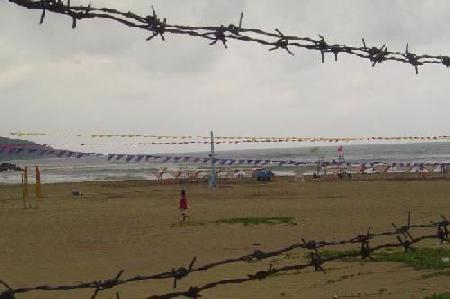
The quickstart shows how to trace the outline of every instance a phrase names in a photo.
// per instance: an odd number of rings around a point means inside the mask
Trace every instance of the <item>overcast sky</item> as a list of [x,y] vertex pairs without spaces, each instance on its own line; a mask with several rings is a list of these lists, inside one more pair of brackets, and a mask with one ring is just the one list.
[[[219,45],[209,46],[206,40],[167,34],[165,43],[158,38],[146,43],[147,33],[107,21],[87,20],[79,22],[76,30],[71,30],[71,20],[67,17],[48,13],[43,26],[38,25],[40,12],[27,10],[5,0],[0,1],[0,131],[18,130],[54,132],[138,133],[172,135],[206,135],[211,130],[220,135],[305,136],[429,135],[449,134],[450,123],[449,110],[450,70],[441,65],[422,66],[417,77],[412,66],[393,62],[387,62],[372,68],[369,62],[353,56],[340,55],[337,63],[330,54],[324,64],[320,64],[320,52],[294,49],[295,57],[283,51],[270,51],[256,44],[230,41],[228,50]],[[330,43],[360,45],[363,36],[370,45],[387,45],[390,50],[403,51],[408,41],[411,52],[450,55],[450,2],[446,0],[344,0],[340,1],[186,0],[93,0],[91,5],[114,7],[144,15],[151,14],[151,5],[172,24],[213,25],[237,23],[242,10],[244,14],[243,26],[271,30],[278,28],[285,34],[315,37],[322,33]],[[204,146],[183,147],[145,147],[146,152],[202,150]],[[55,137],[54,142],[66,143],[61,137]],[[72,0],[73,4],[90,2]]]

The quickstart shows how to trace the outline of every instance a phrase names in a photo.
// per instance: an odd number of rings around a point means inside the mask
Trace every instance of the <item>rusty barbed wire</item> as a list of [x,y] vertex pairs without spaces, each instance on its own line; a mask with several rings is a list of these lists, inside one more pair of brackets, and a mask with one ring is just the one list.
[[[305,249],[310,251],[310,262],[302,264],[287,265],[277,268],[270,265],[268,269],[249,274],[244,277],[214,281],[200,286],[191,286],[188,290],[148,296],[152,299],[165,299],[183,296],[190,298],[199,298],[202,291],[229,284],[239,284],[255,280],[262,280],[279,273],[305,269],[311,267],[316,271],[327,272],[323,265],[328,262],[343,260],[349,258],[359,257],[366,259],[374,260],[371,254],[385,248],[403,248],[406,254],[409,250],[414,250],[413,245],[427,239],[438,239],[441,243],[449,241],[448,227],[450,223],[442,214],[440,221],[432,221],[428,224],[411,225],[411,216],[409,212],[407,223],[401,226],[391,223],[395,230],[378,233],[371,233],[369,228],[366,233],[347,239],[336,241],[320,241],[303,239],[299,242],[277,250],[264,252],[256,249],[253,253],[238,257],[217,261],[195,268],[197,257],[193,258],[187,267],[174,267],[169,271],[148,275],[139,275],[125,279],[121,279],[124,270],[119,271],[113,278],[88,282],[82,282],[78,284],[56,286],[44,285],[33,287],[14,289],[8,284],[0,279],[0,283],[5,289],[0,295],[0,299],[16,299],[15,295],[35,291],[63,291],[87,289],[95,290],[91,298],[95,298],[102,291],[132,282],[155,280],[173,279],[173,288],[177,288],[177,282],[188,277],[191,273],[207,271],[220,266],[241,262],[256,262],[281,255],[297,249]],[[320,255],[319,249],[332,246],[346,245],[347,244],[360,244],[359,250],[351,251],[346,251],[334,256],[324,257]],[[369,246],[373,239],[383,236],[396,236],[397,243],[386,243],[374,246]],[[437,233],[414,237],[410,231],[414,228],[435,228]],[[119,299],[119,292],[115,295]]]
[[321,53],[321,60],[324,64],[326,54],[332,53],[336,62],[339,54],[353,55],[370,61],[372,67],[386,61],[395,61],[412,65],[418,75],[418,67],[427,64],[440,64],[450,68],[450,57],[446,55],[433,55],[412,53],[407,42],[404,52],[389,51],[386,45],[379,47],[367,45],[363,37],[361,46],[352,46],[328,43],[323,35],[319,35],[319,39],[283,34],[278,28],[273,32],[255,28],[246,28],[242,27],[243,13],[241,13],[238,27],[234,24],[215,26],[190,26],[169,24],[166,18],[160,18],[152,6],[152,15],[141,16],[130,11],[125,12],[112,8],[96,8],[91,6],[71,5],[70,0],[65,1],[59,0],[8,0],[19,6],[34,10],[42,10],[39,23],[43,24],[47,11],[72,17],[72,28],[75,29],[78,21],[85,19],[106,19],[114,21],[128,27],[149,31],[151,35],[145,40],[149,41],[158,36],[165,42],[165,34],[185,35],[209,40],[209,45],[222,44],[226,49],[228,40],[256,43],[268,47],[268,51],[283,50],[291,55],[295,54],[291,51],[294,47],[317,51]]

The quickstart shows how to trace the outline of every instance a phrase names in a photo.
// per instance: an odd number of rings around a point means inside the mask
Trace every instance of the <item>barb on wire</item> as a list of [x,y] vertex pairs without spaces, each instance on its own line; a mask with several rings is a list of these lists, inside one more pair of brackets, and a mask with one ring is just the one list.
[[269,49],[269,51],[272,51],[280,48],[285,50],[291,55],[295,55],[289,50],[288,45],[289,47],[289,40],[279,29],[275,29],[276,32],[278,33],[279,37],[278,41],[275,42],[274,47]]
[[152,35],[145,40],[149,41],[153,39],[155,37],[159,35],[164,42],[165,40],[164,34],[166,30],[166,28],[167,18],[163,18],[163,19],[162,23],[160,19],[159,19],[153,6],[152,5],[152,10],[153,14],[151,16],[147,16],[146,15],[145,20],[148,26],[148,30],[152,31]]
[[310,254],[311,259],[311,263],[314,267],[314,270],[317,271],[321,271],[324,273],[326,273],[325,269],[322,266],[322,265],[324,262],[321,258],[321,257],[317,251],[311,251]]
[[113,279],[110,279],[102,281],[94,281],[95,292],[94,293],[91,298],[91,299],[95,299],[100,291],[113,288],[114,287],[118,285],[119,279],[122,274],[123,274],[124,270],[120,270]]
[[[325,40],[323,36],[321,35],[319,35],[320,39],[317,45],[318,50],[320,50],[321,55],[321,59],[322,63],[325,63],[325,52],[327,51],[328,47],[328,45]],[[338,52],[335,53],[336,57]]]
[[410,53],[408,49],[408,42],[406,45],[405,53],[404,55],[406,59],[407,59],[410,64],[414,66],[416,74],[418,74],[418,65],[422,65],[423,63],[420,62],[416,54]]
[[164,42],[166,34],[183,35],[207,39],[211,45],[221,42],[227,48],[227,41],[231,39],[244,42],[252,42],[268,47],[270,52],[277,49],[284,49],[289,55],[294,55],[290,48],[296,47],[320,52],[323,64],[327,52],[333,53],[336,61],[339,53],[343,53],[369,60],[373,66],[385,61],[395,61],[412,65],[418,75],[418,66],[426,64],[441,64],[448,68],[450,64],[450,57],[446,55],[430,55],[424,54],[420,55],[409,52],[408,44],[404,53],[389,51],[385,45],[380,48],[367,46],[364,39],[362,47],[333,44],[328,44],[323,36],[319,35],[319,39],[298,36],[284,35],[278,28],[275,33],[258,29],[242,28],[243,12],[240,17],[239,26],[232,25],[208,26],[192,26],[169,24],[166,18],[161,19],[152,6],[152,15],[142,16],[129,11],[125,12],[112,8],[97,8],[90,6],[74,5],[68,0],[66,5],[60,0],[8,0],[17,5],[29,9],[42,11],[39,22],[41,25],[49,12],[66,15],[72,18],[72,28],[76,28],[78,21],[85,19],[107,19],[131,28],[135,28],[151,32],[147,40],[151,40],[159,35]]
[[400,227],[396,226],[395,223],[392,223],[392,225],[396,230],[398,234],[402,234],[406,238],[408,237],[412,239],[412,237],[409,231],[411,227],[411,212],[408,212],[408,215],[407,224]]
[[444,241],[449,242],[449,238],[448,225],[450,225],[450,222],[442,215],[441,214],[442,221],[436,223],[432,221],[430,222],[437,227],[437,235],[440,240],[441,245],[442,243],[443,245]]
[[446,67],[450,67],[450,57],[446,56],[444,56],[440,59],[442,60],[442,64],[446,66]]
[[358,235],[355,239],[361,243],[360,253],[363,260],[367,258],[371,260],[373,260],[373,259],[370,255],[371,251],[370,247],[369,242],[372,237],[370,234],[370,227],[369,227],[366,234],[362,235]]
[[239,35],[242,27],[243,17],[243,12],[241,12],[239,23],[238,27],[234,26],[236,25],[231,24],[228,26],[228,30],[235,35]]
[[177,281],[182,279],[188,276],[191,271],[192,271],[194,263],[196,262],[196,257],[194,257],[189,265],[187,269],[183,267],[179,268],[176,271],[175,268],[172,268],[172,275],[174,279],[173,285],[173,289],[177,287]]
[[219,41],[221,41],[225,48],[228,48],[226,44],[227,40],[226,38],[226,34],[225,34],[228,29],[223,26],[225,25],[221,25],[213,34],[214,34],[214,40],[208,45],[213,45],[217,43]]

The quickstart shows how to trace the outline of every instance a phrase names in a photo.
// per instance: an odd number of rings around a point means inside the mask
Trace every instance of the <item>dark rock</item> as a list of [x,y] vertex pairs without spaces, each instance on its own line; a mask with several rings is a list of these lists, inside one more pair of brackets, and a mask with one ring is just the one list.
[[0,172],[11,171],[9,170],[16,171],[23,171],[23,169],[14,164],[10,163],[1,163],[0,166]]

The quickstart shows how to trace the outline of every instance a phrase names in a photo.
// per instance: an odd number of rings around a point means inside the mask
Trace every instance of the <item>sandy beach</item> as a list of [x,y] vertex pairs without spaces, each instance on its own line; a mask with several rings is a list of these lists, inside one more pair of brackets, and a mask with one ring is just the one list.
[[0,249],[0,299],[255,299],[450,299],[450,87],[450,37],[446,28],[450,18],[450,0],[336,1],[157,1],[12,0],[0,2]]
[[[274,250],[299,241],[302,236],[308,240],[333,240],[347,238],[366,231],[369,225],[375,231],[391,230],[391,222],[403,224],[409,210],[414,223],[428,223],[442,214],[450,216],[450,181],[348,181],[295,183],[287,179],[279,179],[269,184],[253,182],[226,186],[211,190],[205,184],[189,185],[164,185],[148,182],[96,182],[52,184],[42,186],[45,196],[38,209],[23,209],[20,186],[0,186],[1,238],[3,253],[0,257],[2,268],[1,278],[14,288],[49,284],[54,285],[75,283],[110,278],[121,269],[125,269],[124,277],[168,271],[173,267],[187,266],[194,255],[198,265],[251,253],[255,250]],[[331,298],[335,296],[355,296],[377,298],[422,298],[435,292],[446,291],[445,275],[421,280],[420,275],[428,271],[418,271],[397,263],[360,263],[333,262],[325,265],[327,274],[315,272],[311,269],[277,276],[258,282],[224,286],[203,292],[204,298]],[[178,282],[178,290],[222,278],[241,277],[260,270],[266,270],[270,262],[276,265],[281,261],[275,259],[254,263],[238,263],[217,268],[204,273],[196,273]],[[140,298],[172,291],[172,279],[128,284],[112,290],[102,292],[98,298],[115,298],[116,291],[120,292],[120,298]],[[296,225],[288,224],[267,225],[215,224],[216,220],[252,216],[265,217],[292,217]],[[17,298],[89,298],[93,290],[50,292],[38,291],[17,295]],[[187,190],[191,219],[191,224],[179,225],[178,197],[181,187]],[[73,197],[70,192],[75,189],[83,191],[83,197]],[[300,259],[307,252],[299,250],[295,252]],[[438,241],[431,241],[425,246],[437,246]]]

